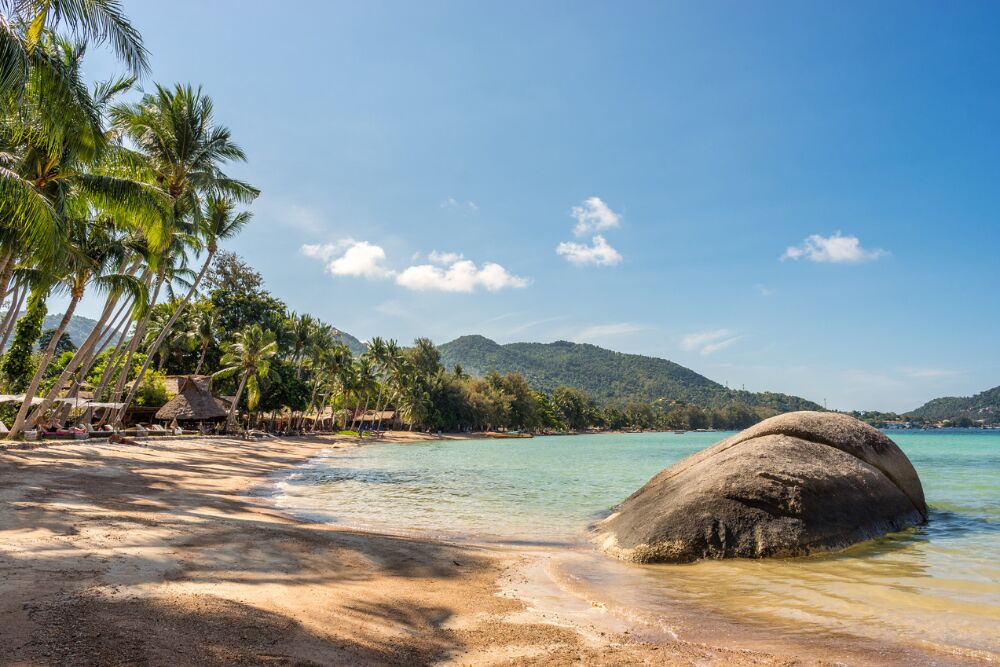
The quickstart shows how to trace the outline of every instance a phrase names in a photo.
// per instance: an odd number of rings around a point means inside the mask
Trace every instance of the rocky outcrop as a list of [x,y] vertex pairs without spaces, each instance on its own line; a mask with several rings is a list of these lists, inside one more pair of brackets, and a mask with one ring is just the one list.
[[795,412],[773,417],[664,469],[614,510],[613,514],[594,527],[600,548],[620,558],[640,562],[686,562],[706,558],[794,556],[841,548],[925,521],[928,514],[918,473],[900,449],[883,433],[846,415],[821,412]]

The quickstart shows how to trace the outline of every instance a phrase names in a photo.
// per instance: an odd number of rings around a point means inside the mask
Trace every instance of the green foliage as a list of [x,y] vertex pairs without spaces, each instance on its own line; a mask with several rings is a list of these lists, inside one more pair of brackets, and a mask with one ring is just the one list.
[[[54,353],[57,357],[67,352],[74,352],[77,348],[73,341],[68,333],[64,332],[60,337],[56,345]],[[49,344],[56,331],[56,328],[48,328],[43,330],[38,339],[38,348],[44,350]]]
[[164,380],[167,375],[162,372],[149,369],[143,378],[135,397],[135,405],[147,407],[159,407],[165,404],[168,400],[167,392]]
[[307,381],[297,376],[294,365],[288,361],[281,359],[276,359],[271,364],[270,371],[266,379],[261,382],[261,397],[257,409],[266,412],[273,410],[279,410],[285,407],[297,411],[306,410],[309,406],[310,391]]
[[212,268],[204,281],[209,293],[209,299],[216,314],[219,326],[223,331],[236,332],[254,324],[273,331],[280,329],[286,317],[286,307],[281,301],[273,297],[263,286],[263,277],[234,253],[222,251],[217,255]]
[[0,370],[9,392],[24,392],[36,370],[38,362],[34,354],[34,344],[39,338],[47,309],[45,301],[45,291],[35,290],[29,298],[26,312],[16,323],[13,341],[0,363]]

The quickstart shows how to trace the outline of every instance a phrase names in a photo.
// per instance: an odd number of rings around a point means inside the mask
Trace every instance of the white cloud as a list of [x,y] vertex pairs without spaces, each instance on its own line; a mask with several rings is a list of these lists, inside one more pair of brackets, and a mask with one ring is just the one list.
[[461,253],[447,252],[439,252],[433,249],[428,255],[428,260],[435,264],[449,265],[465,258]]
[[452,197],[447,197],[440,205],[441,208],[450,208],[455,209],[466,208],[471,211],[475,212],[478,211],[478,205],[472,201],[467,201],[463,203]]
[[681,338],[681,347],[686,350],[697,351],[704,357],[727,348],[739,341],[743,336],[734,331],[727,329],[717,329],[690,333]]
[[774,289],[767,286],[759,283],[754,285],[754,289],[762,296],[767,297],[774,295],[776,291]]
[[529,284],[529,280],[511,274],[499,264],[487,262],[480,269],[473,261],[461,259],[453,262],[446,268],[429,264],[410,266],[396,277],[396,283],[408,289],[419,291],[436,291],[472,293],[478,286],[490,291],[497,291],[506,288],[524,288]]
[[[301,250],[302,255],[323,261],[329,273],[339,276],[351,276],[378,279],[394,278],[397,284],[408,289],[420,291],[473,292],[479,287],[493,292],[508,288],[522,288],[528,286],[529,280],[512,274],[499,264],[487,261],[481,267],[463,257],[462,253],[431,251],[427,258],[434,263],[412,265],[399,272],[384,265],[386,254],[382,247],[363,241],[345,239],[334,243],[302,245]],[[413,262],[419,257],[418,253],[413,255]]]
[[606,242],[603,236],[595,235],[592,239],[590,246],[573,242],[561,242],[556,249],[557,254],[564,256],[571,263],[582,266],[587,265],[609,266],[619,264],[623,259],[620,253]]
[[593,196],[588,198],[579,206],[574,206],[571,210],[571,216],[577,220],[574,230],[575,235],[580,236],[618,227],[620,223],[621,215],[612,211],[599,197]]
[[644,330],[646,327],[641,325],[629,322],[622,322],[620,323],[614,323],[588,326],[576,333],[573,338],[573,342],[581,342],[589,340],[600,339],[615,336],[628,334]]
[[859,238],[855,236],[843,236],[839,231],[828,237],[824,237],[817,234],[811,235],[805,239],[801,246],[789,246],[781,257],[782,261],[789,259],[797,260],[803,257],[813,262],[836,263],[858,263],[872,261],[889,254],[886,250],[878,249],[871,250],[861,247]]
[[314,245],[308,244],[302,246],[301,251],[305,256],[319,259],[326,262],[326,270],[333,275],[361,277],[372,279],[380,279],[392,277],[396,273],[382,264],[386,258],[385,249],[364,241],[356,241],[352,239],[345,239],[338,242]]

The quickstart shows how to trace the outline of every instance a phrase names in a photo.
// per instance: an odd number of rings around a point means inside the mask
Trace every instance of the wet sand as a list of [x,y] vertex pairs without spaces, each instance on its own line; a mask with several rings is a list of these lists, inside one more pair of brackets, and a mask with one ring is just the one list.
[[[294,465],[326,448],[354,446],[354,439],[328,436],[252,442],[227,439],[152,439],[144,446],[114,445],[91,440],[0,453],[0,663],[14,665],[263,665],[451,664],[750,665],[823,664],[783,642],[772,652],[756,642],[753,651],[709,641],[695,643],[667,638],[645,642],[603,610],[567,596],[540,576],[544,554],[359,532],[300,522],[277,511],[262,493],[269,474]],[[433,439],[419,434],[400,433],[396,440]]]

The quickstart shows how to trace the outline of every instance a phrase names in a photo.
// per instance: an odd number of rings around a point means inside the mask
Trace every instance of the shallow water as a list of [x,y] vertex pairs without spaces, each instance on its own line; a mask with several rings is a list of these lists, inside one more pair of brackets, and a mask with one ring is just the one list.
[[[566,581],[620,612],[653,624],[672,625],[676,604],[702,605],[721,620],[781,629],[788,635],[812,639],[852,637],[896,641],[949,654],[1000,659],[1000,432],[970,431],[892,432],[888,433],[908,455],[920,475],[931,512],[929,524],[832,554],[797,559],[712,561],[680,566],[626,566],[599,558],[572,558],[561,566]],[[662,468],[723,438],[720,433],[654,433],[479,441],[448,441],[401,445],[386,444],[332,452],[299,468],[279,481],[278,502],[283,507],[310,519],[375,530],[500,543],[579,546],[585,542],[585,529]]]

